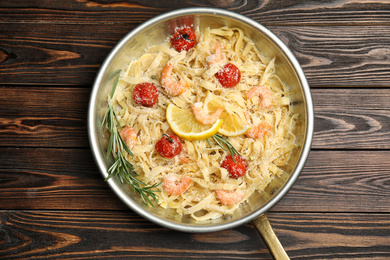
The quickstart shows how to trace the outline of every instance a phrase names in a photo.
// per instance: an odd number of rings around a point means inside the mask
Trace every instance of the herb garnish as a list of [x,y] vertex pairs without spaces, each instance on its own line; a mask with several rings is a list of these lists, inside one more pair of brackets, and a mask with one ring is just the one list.
[[148,186],[143,182],[137,179],[138,174],[134,170],[133,166],[124,156],[125,152],[132,156],[133,154],[120,135],[118,128],[121,129],[120,124],[112,104],[112,99],[119,81],[120,71],[117,74],[108,104],[107,109],[102,122],[102,127],[106,129],[110,134],[109,144],[108,144],[106,156],[108,160],[112,156],[114,162],[108,169],[109,176],[105,179],[106,181],[112,177],[118,176],[121,182],[130,184],[134,192],[140,195],[145,204],[154,205],[150,198],[151,198],[156,202],[158,202],[158,195],[154,192],[160,192],[153,189],[159,185],[159,184]]
[[166,139],[167,140],[171,143],[174,143],[173,139],[168,135],[167,134],[163,134],[163,135]]
[[175,38],[174,41],[180,40],[181,38],[187,41],[195,41],[194,39],[190,39],[191,36],[187,33],[182,34],[178,35],[179,36]]
[[[221,135],[219,134],[214,134],[212,137],[217,144],[225,151],[229,151],[230,155],[231,154],[233,161],[234,163],[235,161],[235,154],[240,155],[238,151],[234,148],[232,144]],[[211,145],[208,139],[206,139],[209,145],[211,146]]]

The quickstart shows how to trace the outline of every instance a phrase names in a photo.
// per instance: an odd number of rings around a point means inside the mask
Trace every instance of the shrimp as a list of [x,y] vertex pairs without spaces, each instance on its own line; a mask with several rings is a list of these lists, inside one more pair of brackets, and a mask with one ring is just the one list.
[[[255,139],[263,136],[266,135],[271,128],[271,124],[270,126],[267,122],[263,121],[263,122],[256,126],[252,126],[246,133],[246,136]],[[251,124],[251,118],[249,114],[249,113],[244,112],[245,118],[248,124]]]
[[215,112],[211,114],[207,114],[202,108],[202,102],[197,102],[192,105],[193,114],[198,122],[204,125],[213,124],[220,118],[224,110],[222,107],[219,107]]
[[163,185],[164,189],[168,194],[175,195],[179,195],[186,191],[189,186],[191,182],[191,178],[187,176],[184,176],[179,182],[179,178],[175,175],[166,175],[164,178]]
[[222,55],[221,45],[219,41],[216,41],[215,48],[215,53],[211,55],[209,55],[206,59],[208,63],[209,67],[210,66],[214,65],[223,59],[223,53]]
[[120,133],[120,135],[123,140],[128,147],[131,148],[136,144],[137,139],[137,135],[136,131],[132,128],[127,126],[127,127],[122,128],[119,133]]
[[233,205],[238,203],[239,202],[244,198],[245,194],[242,190],[237,188],[235,191],[216,190],[216,194],[221,203],[225,205]]
[[183,164],[187,164],[191,161],[190,160],[186,155],[186,154],[182,152],[182,154],[181,152],[178,156],[178,158]]
[[272,93],[270,89],[264,86],[255,86],[250,89],[247,94],[248,99],[251,99],[256,96],[259,96],[261,99],[260,107],[262,107],[266,108],[271,106],[272,104],[273,98]]
[[246,136],[254,139],[262,137],[266,135],[271,128],[271,125],[270,125],[265,121],[260,124],[256,126],[251,127],[246,133]]
[[184,164],[188,164],[190,161],[190,160],[187,156],[187,148],[185,143],[183,144],[182,145],[182,150],[178,156],[178,158],[180,161],[181,162]]
[[162,71],[161,82],[162,86],[164,87],[166,91],[169,95],[176,96],[182,93],[188,88],[188,84],[182,79],[179,79],[181,80],[174,82],[172,73],[173,67],[171,64],[167,63],[164,67]]

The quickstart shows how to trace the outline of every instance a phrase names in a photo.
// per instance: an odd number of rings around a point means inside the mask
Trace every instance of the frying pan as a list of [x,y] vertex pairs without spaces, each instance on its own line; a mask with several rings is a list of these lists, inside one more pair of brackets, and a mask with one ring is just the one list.
[[172,229],[185,232],[213,232],[233,228],[246,223],[252,222],[263,238],[269,250],[275,259],[289,259],[274,232],[265,213],[273,206],[290,190],[303,168],[309,153],[313,134],[313,106],[309,86],[300,65],[292,53],[284,43],[268,29],[251,19],[236,13],[224,10],[212,8],[187,8],[173,11],[157,16],[145,22],[127,34],[112,50],[102,65],[98,73],[91,92],[88,116],[88,128],[90,145],[98,167],[104,178],[108,176],[107,170],[109,165],[105,158],[107,143],[107,135],[102,131],[101,123],[107,104],[107,97],[112,90],[114,78],[119,69],[125,69],[130,60],[139,58],[148,46],[159,44],[171,34],[175,28],[190,25],[199,26],[201,30],[206,27],[217,28],[224,26],[237,27],[243,30],[245,35],[249,37],[260,51],[268,57],[276,57],[276,69],[280,78],[289,85],[291,93],[291,105],[293,112],[299,114],[295,129],[296,141],[298,146],[293,152],[287,164],[283,169],[286,173],[272,180],[264,192],[254,194],[229,217],[197,222],[190,218],[184,217],[179,218],[175,212],[158,207],[150,207],[144,204],[138,196],[116,178],[110,178],[107,183],[121,200],[134,211],[143,217],[162,226]]

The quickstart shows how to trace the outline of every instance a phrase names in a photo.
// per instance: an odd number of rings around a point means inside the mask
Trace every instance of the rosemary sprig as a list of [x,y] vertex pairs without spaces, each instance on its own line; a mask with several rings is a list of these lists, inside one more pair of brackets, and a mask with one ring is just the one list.
[[130,184],[130,185],[135,193],[139,194],[145,204],[149,204],[154,207],[154,205],[151,199],[158,203],[158,195],[154,192],[160,192],[153,189],[161,184],[157,184],[148,186],[143,182],[137,179],[138,174],[135,172],[132,164],[128,162],[124,155],[125,152],[132,156],[133,154],[120,135],[119,131],[121,128],[120,124],[112,104],[112,99],[119,81],[120,71],[117,74],[108,104],[106,112],[103,118],[102,125],[110,134],[110,137],[106,156],[107,160],[111,157],[113,158],[113,162],[108,171],[109,174],[106,181],[112,177],[118,176],[121,182]]
[[[212,136],[212,137],[217,144],[225,151],[229,151],[230,155],[231,154],[233,161],[234,163],[235,161],[235,154],[240,155],[239,153],[229,141],[225,139],[222,135],[218,134],[216,134]],[[208,143],[211,147],[211,145],[208,139],[207,140]]]

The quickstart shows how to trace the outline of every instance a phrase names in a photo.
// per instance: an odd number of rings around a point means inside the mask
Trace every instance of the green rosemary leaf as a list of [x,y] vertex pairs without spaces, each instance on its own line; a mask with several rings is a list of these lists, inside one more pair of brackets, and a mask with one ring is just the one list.
[[117,162],[113,164],[108,170],[109,175],[108,176],[105,180],[106,181],[112,177],[116,175],[116,169],[118,165]]
[[114,135],[111,135],[109,140],[106,156],[106,157],[108,160],[112,152],[112,149],[114,141]]
[[217,144],[225,151],[229,151],[230,155],[231,154],[233,161],[234,163],[235,161],[235,156],[236,154],[239,155],[238,151],[236,150],[232,144],[221,135],[220,134],[216,134],[212,136],[212,137]]
[[117,85],[119,81],[121,71],[120,69],[117,73],[116,79],[115,79],[113,87],[110,98],[112,99],[114,94],[116,90]]
[[[102,120],[101,126],[104,127],[104,125],[106,125],[107,120],[109,111],[107,108],[107,111],[106,111]],[[108,130],[107,128],[106,130]]]
[[212,147],[212,146],[208,138],[206,140],[209,146]]
[[227,150],[223,144],[219,141],[219,139],[213,136],[214,139],[219,146],[225,151],[227,151]]
[[120,131],[122,128],[119,122],[119,118],[118,120],[117,116],[115,112],[113,112],[115,120],[116,120],[116,124],[117,128],[119,128]]
[[111,151],[112,153],[116,153],[118,151],[117,146],[117,135],[115,131],[111,133],[112,138],[113,138]]
[[130,163],[125,159],[124,160],[124,165],[128,171],[132,174],[136,176],[138,176],[138,175],[134,170],[134,168],[132,164]]
[[117,168],[117,166],[119,162],[117,161],[115,161],[108,169],[108,173],[114,173],[116,168]]
[[147,190],[149,190],[157,187],[163,183],[161,181],[160,183],[156,183],[151,186],[147,187],[144,188]]
[[130,149],[128,147],[125,142],[122,138],[120,134],[119,135],[118,134],[121,145],[126,152],[132,156],[134,156],[134,155]]
[[[121,182],[129,184],[135,193],[139,194],[144,203],[154,206],[154,205],[150,198],[158,204],[158,197],[156,193],[160,191],[155,189],[158,185],[155,184],[148,186],[143,182],[137,178],[138,174],[134,170],[133,166],[125,157],[125,152],[133,157],[133,154],[120,135],[119,130],[121,127],[117,116],[110,100],[107,105],[107,109],[102,121],[102,127],[110,133],[109,143],[107,149],[107,161],[111,156],[113,162],[107,171],[109,176],[105,179],[106,181],[111,178],[117,176]],[[117,85],[119,81],[120,71],[118,71],[111,94],[111,99],[113,98]]]
[[145,204],[153,204],[149,198],[148,196],[143,193],[138,193],[140,194],[142,199]]

